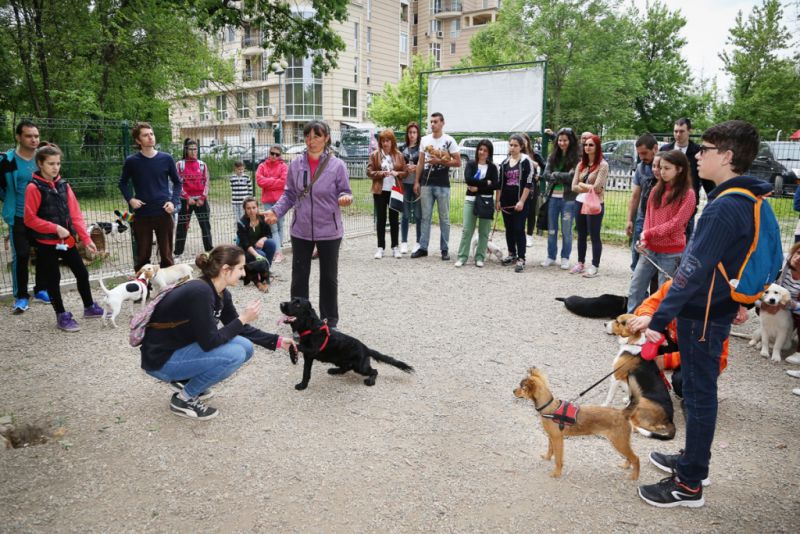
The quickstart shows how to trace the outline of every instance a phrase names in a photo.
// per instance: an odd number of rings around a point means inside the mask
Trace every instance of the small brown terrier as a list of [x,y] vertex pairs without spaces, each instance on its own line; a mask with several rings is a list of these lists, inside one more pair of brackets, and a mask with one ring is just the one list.
[[515,397],[530,399],[540,414],[543,428],[548,436],[548,451],[541,457],[549,461],[555,453],[555,468],[550,476],[556,478],[561,476],[563,465],[563,445],[565,436],[592,435],[590,434],[605,436],[611,443],[626,459],[622,467],[626,469],[632,466],[631,480],[638,479],[640,468],[640,460],[631,448],[631,425],[621,410],[613,408],[587,405],[581,407],[575,425],[559,428],[559,423],[543,416],[552,414],[558,407],[560,403],[551,393],[544,373],[534,367],[530,369],[528,376],[521,381],[519,387],[514,390]]

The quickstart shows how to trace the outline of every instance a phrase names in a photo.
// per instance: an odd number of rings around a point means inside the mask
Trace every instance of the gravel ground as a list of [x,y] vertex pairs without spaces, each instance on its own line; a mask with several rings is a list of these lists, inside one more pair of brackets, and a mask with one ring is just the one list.
[[[549,478],[550,466],[538,456],[546,450],[546,439],[531,403],[513,398],[512,391],[531,364],[546,370],[556,395],[569,399],[610,370],[617,342],[603,333],[601,321],[572,316],[553,297],[627,292],[629,253],[624,248],[606,247],[598,279],[581,279],[554,268],[539,268],[545,244],[540,237],[529,251],[530,264],[522,275],[491,261],[481,270],[470,264],[458,270],[436,257],[373,260],[374,236],[346,240],[340,257],[340,327],[377,349],[416,366],[415,376],[381,364],[376,387],[367,388],[359,376],[332,377],[318,363],[306,392],[293,389],[301,374],[285,354],[258,349],[252,361],[217,389],[218,418],[202,424],[173,416],[168,409],[169,390],[140,370],[138,351],[127,346],[127,305],[117,331],[94,322],[75,335],[56,332],[52,310],[38,304],[21,317],[3,313],[4,340],[0,362],[0,414],[12,414],[16,421],[64,425],[67,435],[44,445],[0,452],[0,532],[120,531],[197,532],[468,532],[553,531],[796,532],[800,515],[799,399],[789,391],[800,383],[783,373],[790,365],[768,363],[739,339],[732,340],[730,365],[720,381],[720,413],[705,508],[661,511],[642,503],[615,450],[601,437],[568,438],[565,448],[565,471],[560,481]],[[258,326],[274,332],[279,302],[289,296],[289,264],[277,265],[278,279],[265,297],[250,287],[233,290],[237,305],[262,297],[266,305]],[[651,450],[677,451],[683,444],[683,423],[677,410],[678,436],[669,444],[634,435],[633,447],[642,460],[641,483],[652,483],[663,477],[646,459]],[[589,393],[586,403],[602,403],[606,383]],[[67,296],[68,309],[80,308],[75,291]]]

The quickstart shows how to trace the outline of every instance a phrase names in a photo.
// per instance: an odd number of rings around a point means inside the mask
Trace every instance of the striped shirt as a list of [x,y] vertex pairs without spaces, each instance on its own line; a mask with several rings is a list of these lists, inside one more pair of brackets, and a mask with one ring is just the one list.
[[253,196],[252,182],[247,174],[239,175],[234,174],[230,176],[231,192],[231,200],[233,204],[241,204],[247,196]]

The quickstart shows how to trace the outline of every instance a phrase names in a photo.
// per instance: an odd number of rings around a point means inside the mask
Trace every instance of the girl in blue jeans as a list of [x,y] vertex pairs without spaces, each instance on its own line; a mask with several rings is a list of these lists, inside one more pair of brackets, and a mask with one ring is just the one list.
[[548,228],[547,257],[540,265],[548,267],[556,263],[559,220],[561,221],[562,244],[560,265],[562,269],[569,269],[569,259],[572,247],[572,229],[576,204],[575,199],[578,194],[572,191],[572,182],[575,169],[580,159],[578,141],[571,128],[563,128],[556,133],[556,148],[549,157],[543,175],[548,184]]
[[222,245],[196,257],[196,264],[202,273],[201,278],[188,281],[173,289],[157,303],[148,324],[141,348],[141,367],[152,376],[168,383],[175,392],[170,403],[170,410],[176,415],[197,420],[207,420],[219,414],[216,409],[202,403],[214,394],[210,387],[227,378],[253,356],[253,343],[274,351],[279,347],[288,351],[295,343],[278,335],[264,332],[250,325],[259,315],[262,304],[261,300],[252,301],[240,315],[233,304],[231,295],[227,288],[236,286],[244,275],[245,256],[241,248],[231,245]]

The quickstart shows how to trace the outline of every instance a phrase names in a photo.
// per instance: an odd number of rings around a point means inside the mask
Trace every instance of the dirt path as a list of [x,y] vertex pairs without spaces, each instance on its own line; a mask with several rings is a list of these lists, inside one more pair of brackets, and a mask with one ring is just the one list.
[[[416,366],[416,376],[382,365],[376,387],[367,388],[357,376],[331,377],[317,364],[306,392],[293,389],[302,372],[285,355],[257,349],[254,359],[219,388],[211,404],[222,412],[213,422],[195,423],[169,414],[167,388],[140,371],[138,351],[127,346],[126,308],[118,330],[87,323],[79,335],[56,332],[51,310],[39,304],[23,316],[3,315],[3,342],[0,369],[0,412],[22,421],[64,424],[68,432],[59,443],[0,452],[0,532],[112,531],[207,532],[607,532],[611,531],[730,532],[795,532],[800,518],[800,399],[789,392],[800,384],[782,371],[790,365],[769,363],[738,339],[732,340],[730,365],[720,381],[720,412],[706,507],[696,510],[656,510],[641,502],[616,453],[605,440],[595,437],[567,439],[564,477],[549,479],[550,466],[539,457],[547,443],[531,404],[515,399],[511,392],[531,364],[545,369],[556,394],[569,398],[610,370],[616,341],[602,332],[601,322],[572,316],[553,297],[627,292],[629,253],[607,246],[598,279],[577,279],[556,268],[538,268],[545,245],[540,237],[529,251],[529,268],[520,275],[491,261],[483,270],[470,265],[457,269],[437,257],[372,260],[374,237],[346,240],[340,264],[340,327],[378,349]],[[642,460],[641,482],[651,483],[662,477],[645,459],[651,450],[677,451],[683,443],[683,422],[678,408],[676,441],[665,444],[634,435],[633,447]],[[289,296],[289,265],[282,264],[259,326],[274,332],[279,302]],[[239,306],[260,295],[250,286],[233,291]],[[601,403],[607,390],[605,384],[590,394],[589,403]],[[67,297],[68,306],[78,310],[79,300],[74,292]]]

